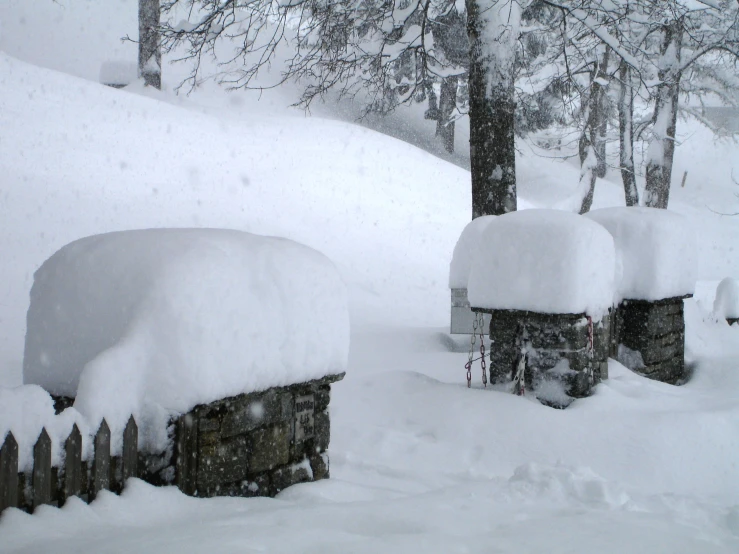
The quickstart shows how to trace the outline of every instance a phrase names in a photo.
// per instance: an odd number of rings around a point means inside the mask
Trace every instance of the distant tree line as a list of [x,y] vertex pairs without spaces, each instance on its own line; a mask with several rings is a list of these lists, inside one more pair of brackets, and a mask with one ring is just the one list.
[[[404,103],[426,103],[426,118],[436,121],[436,133],[447,152],[454,149],[455,121],[464,114],[470,115],[470,149],[473,217],[516,210],[515,137],[556,126],[579,128],[581,213],[590,209],[596,180],[607,171],[606,142],[617,135],[620,169],[627,205],[668,207],[678,114],[688,114],[711,126],[696,107],[709,98],[735,106],[739,87],[739,0],[322,0],[161,0],[162,23],[157,27],[162,49],[193,65],[183,86],[195,87],[202,77],[202,56],[214,56],[228,68],[218,79],[230,88],[259,88],[254,78],[280,55],[288,57],[276,85],[296,80],[304,85],[299,104],[305,106],[330,91],[363,101],[366,112],[385,114]],[[636,142],[646,146],[644,185],[638,188],[634,152]]]

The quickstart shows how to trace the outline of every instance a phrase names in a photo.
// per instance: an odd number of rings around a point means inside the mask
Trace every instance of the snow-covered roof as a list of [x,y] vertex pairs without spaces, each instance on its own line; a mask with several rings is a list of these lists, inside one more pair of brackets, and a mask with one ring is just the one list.
[[449,279],[449,289],[467,288],[472,260],[478,247],[478,242],[482,233],[487,226],[496,216],[482,216],[474,219],[465,226],[455,246],[450,264]]
[[617,281],[616,302],[625,299],[656,300],[692,294],[696,283],[698,263],[696,248],[695,229],[684,216],[662,209],[639,207],[615,207],[591,211],[586,216],[605,227],[614,238],[617,254]]
[[53,394],[76,396],[75,408],[94,423],[104,416],[112,427],[123,426],[131,413],[144,419],[155,412],[182,413],[196,405],[229,396],[315,379],[345,371],[348,356],[349,322],[345,287],[334,265],[319,252],[288,240],[235,231],[208,229],[153,229],[110,233],[81,239],[60,249],[37,270],[31,292],[24,360],[24,383],[40,385]]
[[473,259],[468,288],[468,295],[471,305],[478,308],[528,310],[543,313],[586,313],[597,318],[603,315],[611,305],[614,291],[615,251],[612,237],[601,225],[581,216],[563,211],[538,209],[513,212],[495,218],[484,230],[478,244],[478,253]]

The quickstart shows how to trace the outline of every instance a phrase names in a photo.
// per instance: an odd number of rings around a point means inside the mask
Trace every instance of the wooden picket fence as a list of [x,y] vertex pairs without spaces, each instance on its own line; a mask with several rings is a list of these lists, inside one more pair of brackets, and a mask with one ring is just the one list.
[[103,419],[93,440],[94,453],[91,464],[82,460],[82,437],[76,423],[64,444],[65,456],[63,467],[52,467],[51,452],[51,440],[47,431],[43,428],[33,449],[33,470],[29,475],[18,471],[18,444],[11,431],[6,435],[0,449],[0,512],[9,507],[17,507],[32,513],[40,505],[63,506],[67,499],[74,495],[90,503],[103,490],[120,493],[127,478],[138,476],[138,427],[132,415],[124,429],[122,453],[120,457],[110,457],[111,434],[107,422]]

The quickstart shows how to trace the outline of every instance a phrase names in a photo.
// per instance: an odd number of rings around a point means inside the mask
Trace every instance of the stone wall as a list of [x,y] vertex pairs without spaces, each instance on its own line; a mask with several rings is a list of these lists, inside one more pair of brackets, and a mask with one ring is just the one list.
[[[550,314],[513,310],[484,310],[473,307],[473,311],[481,311],[490,314],[490,337],[491,341],[490,362],[490,379],[492,383],[502,383],[510,381],[521,349],[521,340],[526,344],[527,360],[525,379],[527,389],[536,391],[548,383],[557,382],[562,385],[567,395],[572,398],[587,396],[595,384],[607,377],[607,366],[610,332],[610,319],[607,315],[599,322],[593,323],[593,349],[590,348],[588,318],[583,314]],[[542,395],[539,400],[552,405],[564,404],[568,402],[557,402]]]
[[331,384],[343,378],[344,373],[306,383],[228,398],[197,407],[177,420],[175,437],[175,483],[186,494],[200,497],[223,496],[273,496],[290,485],[327,478],[329,474],[328,448],[330,437],[329,405]]
[[678,384],[686,379],[686,371],[684,358],[685,330],[683,300],[690,296],[681,296],[656,301],[624,300],[617,308],[614,324],[611,356],[633,371],[649,378],[672,384]]

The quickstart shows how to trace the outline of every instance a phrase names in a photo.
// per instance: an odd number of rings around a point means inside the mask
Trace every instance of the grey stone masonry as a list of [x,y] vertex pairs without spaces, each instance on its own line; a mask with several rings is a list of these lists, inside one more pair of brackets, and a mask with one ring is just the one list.
[[227,398],[205,405],[199,405],[176,421],[174,460],[176,485],[187,494],[200,497],[225,496],[273,496],[288,486],[301,482],[329,478],[329,464],[327,450],[330,439],[329,405],[331,383],[343,379],[344,373],[305,383]]
[[558,400],[537,395],[542,402],[557,407],[564,407],[574,398],[587,396],[595,384],[607,377],[607,367],[610,333],[610,315],[603,317],[601,321],[592,323],[592,349],[590,339],[591,327],[586,314],[548,314],[516,310],[491,310],[472,308],[474,312],[490,313],[490,382],[496,384],[511,381],[523,343],[527,358],[525,373],[526,388],[536,393],[537,389],[552,388],[541,386],[555,381],[570,399]]
[[684,358],[685,333],[684,310],[684,300],[688,295],[654,301],[634,300],[624,300],[617,308],[614,323],[611,356],[617,359],[631,370],[649,378],[672,384],[678,384],[686,380],[686,370]]

